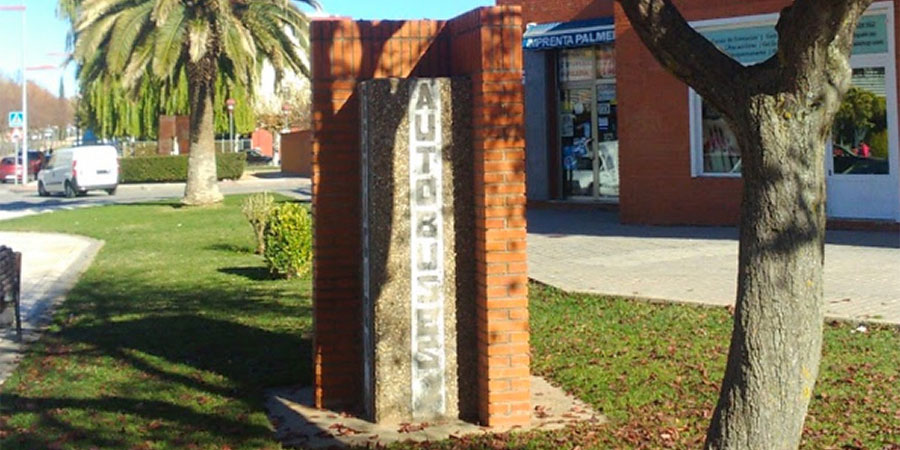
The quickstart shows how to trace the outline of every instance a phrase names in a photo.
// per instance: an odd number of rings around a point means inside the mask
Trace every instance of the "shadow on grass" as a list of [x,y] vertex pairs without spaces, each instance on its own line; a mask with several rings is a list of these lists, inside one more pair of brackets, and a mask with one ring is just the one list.
[[[0,427],[5,433],[3,448],[57,448],[60,441],[78,441],[77,447],[127,448],[144,441],[162,441],[181,448],[199,440],[201,448],[216,439],[257,447],[259,442],[271,442],[272,432],[261,420],[249,421],[246,416],[263,412],[264,389],[284,385],[308,385],[311,381],[311,346],[305,321],[288,322],[284,320],[310,317],[309,302],[297,292],[264,283],[241,282],[231,286],[214,280],[192,287],[133,277],[106,276],[85,278],[70,294],[67,302],[59,310],[56,322],[65,321],[64,327],[30,350],[20,386],[5,387],[0,395]],[[30,413],[38,415],[36,427],[17,430],[6,426],[13,416]],[[48,359],[60,361],[61,368],[42,369]],[[44,385],[52,379],[51,388],[31,389],[41,379]]]
[[261,281],[274,280],[278,279],[267,269],[263,267],[231,267],[227,268],[222,268],[217,270],[221,273],[243,277],[249,280],[256,281]]
[[239,245],[228,243],[219,243],[208,246],[204,249],[209,250],[231,253],[247,254],[251,254],[255,253],[253,248],[246,246]]

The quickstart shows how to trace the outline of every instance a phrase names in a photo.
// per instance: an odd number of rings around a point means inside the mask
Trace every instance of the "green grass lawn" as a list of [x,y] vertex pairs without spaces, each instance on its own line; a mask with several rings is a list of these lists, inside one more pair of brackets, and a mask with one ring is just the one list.
[[83,209],[30,217],[0,224],[6,230],[53,231],[85,235],[107,242],[57,314],[51,332],[30,350],[19,368],[3,387],[0,396],[0,434],[3,450],[77,447],[124,448],[278,448],[263,409],[263,388],[310,382],[310,280],[269,280],[261,257],[253,254],[253,234],[239,210],[240,198],[231,197],[223,206],[204,209],[179,208],[172,204],[130,205]]
[[[269,280],[261,258],[253,254],[252,232],[239,212],[240,197],[228,197],[224,206],[199,209],[179,208],[171,204],[124,205],[59,212],[0,223],[0,229],[75,233],[101,239],[107,243],[58,312],[50,332],[30,349],[20,367],[0,390],[0,448],[7,449],[73,448],[279,448],[263,411],[263,390],[268,387],[310,383],[310,317],[309,280]],[[538,285],[531,285],[533,370],[593,405],[611,419],[608,425],[577,427],[550,433],[517,433],[431,443],[429,448],[695,448],[700,443],[715,401],[727,351],[731,318],[726,310],[676,305],[656,305],[603,297],[570,294]],[[804,448],[889,448],[900,443],[900,333],[896,328],[871,327],[867,333],[851,333],[853,326],[830,323],[826,331],[822,371],[807,422]]]

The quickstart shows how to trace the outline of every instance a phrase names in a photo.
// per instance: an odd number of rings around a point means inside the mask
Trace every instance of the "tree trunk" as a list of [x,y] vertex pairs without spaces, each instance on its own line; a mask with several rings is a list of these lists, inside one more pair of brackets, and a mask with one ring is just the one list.
[[727,367],[718,404],[707,437],[707,448],[760,449],[794,449],[798,447],[809,402],[818,372],[821,351],[824,314],[822,279],[825,225],[825,189],[824,158],[828,125],[817,114],[797,108],[787,112],[772,96],[759,96],[751,101],[750,109],[738,124],[731,125],[743,150],[742,170],[744,189],[741,217],[737,307]]
[[693,88],[724,114],[741,147],[744,187],[741,211],[738,286],[734,326],[726,371],[717,407],[707,434],[707,449],[791,449],[799,447],[806,413],[820,363],[824,314],[822,276],[824,261],[825,212],[824,151],[835,115],[851,81],[850,57],[854,33],[859,18],[873,0],[795,0],[781,15],[776,27],[779,37],[777,54],[760,64],[744,67],[725,55],[689,26],[670,0],[619,0],[633,27],[647,47],[670,72]]
[[188,174],[184,197],[182,203],[188,205],[206,205],[220,202],[224,199],[218,188],[215,147],[214,142],[214,117],[213,100],[215,73],[215,61],[210,58],[205,58],[197,63],[189,63],[187,69],[190,100],[190,149],[188,163]]

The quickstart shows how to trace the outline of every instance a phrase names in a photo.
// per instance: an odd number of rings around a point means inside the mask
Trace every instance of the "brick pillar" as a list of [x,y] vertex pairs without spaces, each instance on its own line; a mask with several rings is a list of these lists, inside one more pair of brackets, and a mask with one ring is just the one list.
[[314,147],[313,152],[313,207],[316,225],[314,239],[314,354],[316,406],[334,408],[358,407],[362,404],[361,226],[359,126],[359,103],[353,92],[358,81],[383,77],[422,77],[467,76],[471,81],[472,102],[476,286],[478,351],[477,380],[458,380],[478,387],[478,417],[484,425],[502,427],[527,424],[530,418],[529,341],[526,252],[524,108],[522,86],[521,16],[519,7],[479,8],[449,21],[357,22],[346,20],[325,20],[312,23]]
[[476,296],[479,358],[479,415],[482,423],[494,427],[525,425],[530,421],[530,361],[526,255],[524,107],[522,81],[521,20],[518,7],[497,7],[476,10],[456,19],[458,34],[454,34],[454,58],[470,76],[473,84],[474,179],[476,234],[477,292]]

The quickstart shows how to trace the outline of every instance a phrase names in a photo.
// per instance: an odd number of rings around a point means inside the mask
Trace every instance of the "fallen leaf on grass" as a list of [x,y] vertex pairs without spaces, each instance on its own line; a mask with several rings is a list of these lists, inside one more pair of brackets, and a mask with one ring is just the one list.
[[401,422],[400,427],[398,430],[399,433],[408,433],[415,432],[423,430],[429,426],[429,424],[425,422],[421,423],[422,424],[402,423]]
[[339,436],[358,434],[359,431],[339,423],[335,423],[328,427],[331,430],[335,430],[335,435]]

